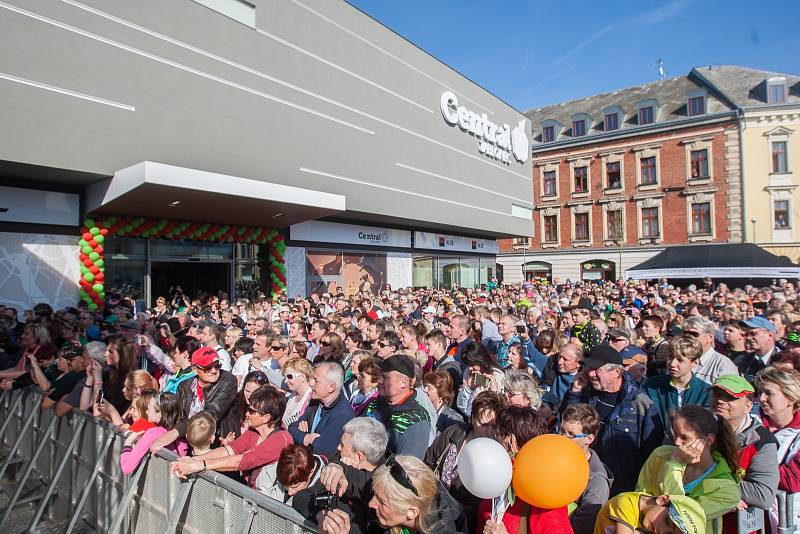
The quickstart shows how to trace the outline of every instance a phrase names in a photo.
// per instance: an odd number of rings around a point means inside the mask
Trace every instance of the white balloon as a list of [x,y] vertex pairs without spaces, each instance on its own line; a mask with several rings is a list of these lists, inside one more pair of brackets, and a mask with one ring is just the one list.
[[490,438],[481,437],[468,442],[462,449],[458,457],[457,469],[462,484],[472,494],[483,499],[491,499],[503,495],[511,483],[513,473],[511,460],[505,448],[498,442]]

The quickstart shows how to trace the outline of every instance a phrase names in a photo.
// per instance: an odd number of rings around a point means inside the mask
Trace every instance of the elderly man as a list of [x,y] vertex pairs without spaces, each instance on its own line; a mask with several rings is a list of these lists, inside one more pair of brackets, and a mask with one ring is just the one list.
[[151,453],[185,436],[188,419],[197,413],[205,412],[211,415],[217,422],[217,435],[224,436],[231,432],[238,434],[240,430],[237,411],[232,409],[237,392],[237,380],[230,372],[222,370],[217,352],[212,347],[201,347],[193,353],[191,359],[192,367],[196,374],[196,378],[184,381],[178,386],[177,395],[183,416],[177,423],[174,428],[155,441],[150,447]]
[[727,357],[715,351],[714,347],[715,343],[716,327],[714,323],[702,316],[691,316],[684,321],[682,326],[684,334],[697,338],[704,351],[695,372],[695,376],[706,383],[711,384],[721,375],[730,374],[738,374],[738,370],[735,364]]
[[756,374],[762,369],[768,365],[772,356],[779,351],[776,342],[776,328],[774,323],[762,317],[757,316],[741,323],[745,330],[745,347],[748,352],[737,357],[734,362],[739,374],[743,375],[752,383]]
[[563,399],[564,395],[568,392],[575,377],[579,373],[581,362],[584,358],[584,353],[583,348],[575,344],[570,343],[561,348],[557,356],[549,358],[543,373],[542,382],[557,398],[560,403]]
[[288,430],[296,443],[311,447],[315,453],[322,454],[329,457],[335,453],[341,439],[344,425],[353,418],[354,413],[342,390],[344,374],[341,365],[336,362],[320,362],[315,367],[311,383],[312,391],[311,396],[313,400],[301,418],[290,426]]
[[368,406],[367,415],[380,421],[386,428],[389,436],[388,449],[391,453],[399,455],[411,455],[423,459],[427,450],[431,429],[430,414],[418,400],[414,389],[415,363],[411,358],[402,354],[396,354],[380,362],[381,375],[378,380],[379,397]]
[[[772,433],[762,425],[758,416],[751,413],[753,405],[754,388],[745,378],[735,375],[725,375],[718,377],[711,389],[711,411],[717,416],[726,420],[734,431],[739,445],[739,473],[741,473],[739,487],[742,499],[737,507],[740,511],[748,507],[756,507],[766,511],[772,506],[779,482],[778,461],[778,442]],[[725,532],[736,532],[736,512],[724,516]]]
[[585,369],[575,377],[562,403],[562,410],[569,405],[582,403],[589,404],[597,411],[601,424],[601,429],[593,445],[600,458],[614,474],[614,481],[611,491],[612,496],[624,491],[630,491],[634,488],[641,468],[650,454],[663,441],[664,429],[655,406],[642,387],[623,372],[623,361],[619,353],[608,344],[600,344],[583,361]]

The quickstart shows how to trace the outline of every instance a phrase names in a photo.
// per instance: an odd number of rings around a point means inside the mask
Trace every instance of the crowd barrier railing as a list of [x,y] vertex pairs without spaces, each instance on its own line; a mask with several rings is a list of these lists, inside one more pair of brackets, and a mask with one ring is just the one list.
[[0,489],[6,497],[0,510],[0,532],[34,532],[44,527],[49,531],[70,533],[88,531],[119,533],[165,532],[197,533],[216,532],[226,534],[286,533],[301,534],[317,532],[316,527],[291,508],[217,472],[209,471],[181,480],[170,474],[169,463],[177,457],[166,449],[147,457],[130,477],[120,471],[119,457],[125,439],[109,424],[77,410],[64,417],[56,417],[53,410],[40,410],[42,393],[31,389],[2,392],[0,399]]

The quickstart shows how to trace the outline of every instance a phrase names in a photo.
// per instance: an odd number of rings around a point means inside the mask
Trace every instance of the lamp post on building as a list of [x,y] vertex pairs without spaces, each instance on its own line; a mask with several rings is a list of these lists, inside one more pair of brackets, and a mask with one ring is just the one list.
[[756,241],[756,224],[757,220],[754,218],[751,219],[752,227],[752,242],[755,243]]

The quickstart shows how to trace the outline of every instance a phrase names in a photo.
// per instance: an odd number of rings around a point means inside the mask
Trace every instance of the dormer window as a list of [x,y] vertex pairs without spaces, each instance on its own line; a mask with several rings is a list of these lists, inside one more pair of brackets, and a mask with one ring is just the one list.
[[786,90],[787,86],[785,77],[775,77],[767,80],[767,102],[771,104],[782,104],[786,102]]
[[647,106],[645,107],[641,107],[638,111],[638,124],[643,125],[654,124],[654,111],[652,106]]
[[584,118],[579,120],[573,120],[573,126],[572,130],[573,134],[573,138],[574,137],[586,136],[586,121]]
[[690,94],[688,100],[687,104],[687,108],[688,116],[694,116],[701,115],[706,113],[706,96],[703,92],[702,94]]
[[619,114],[616,112],[612,112],[610,113],[606,113],[604,117],[604,131],[610,131],[619,129]]
[[555,137],[555,126],[549,126],[543,127],[542,132],[542,142],[545,143],[552,142]]

